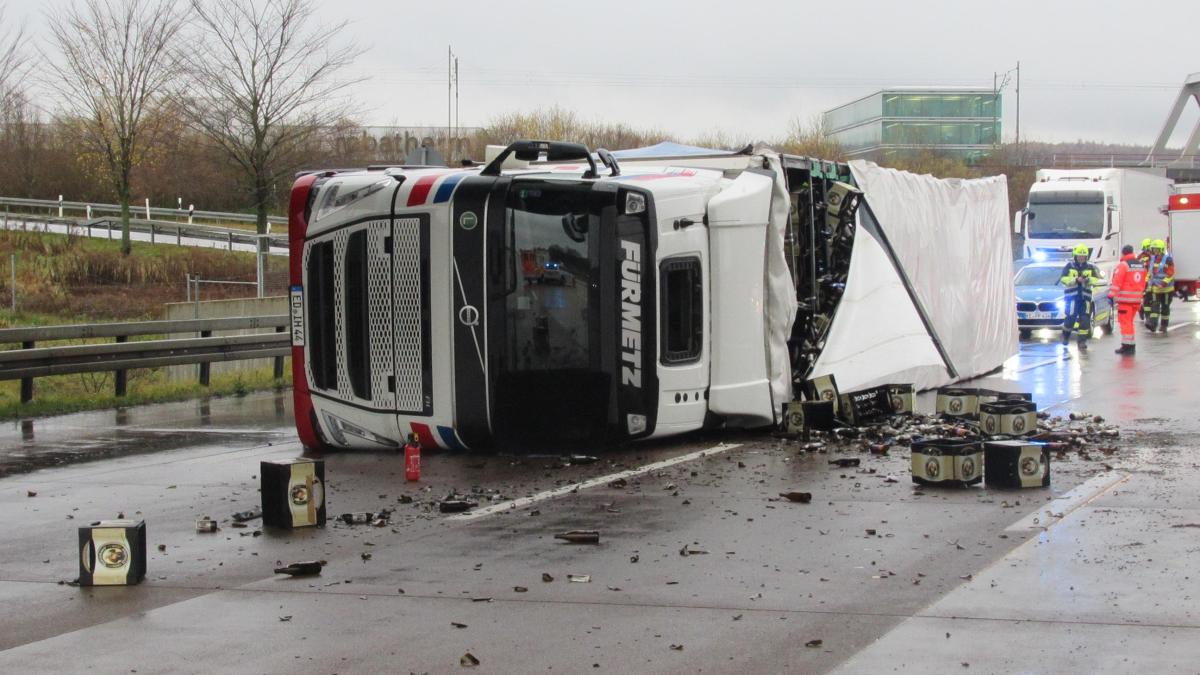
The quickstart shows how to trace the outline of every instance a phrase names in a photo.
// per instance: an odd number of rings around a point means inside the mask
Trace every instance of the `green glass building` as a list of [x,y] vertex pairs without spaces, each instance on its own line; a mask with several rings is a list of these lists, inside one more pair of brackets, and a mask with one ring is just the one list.
[[987,155],[1000,138],[1001,96],[988,89],[963,89],[896,88],[886,89],[822,113],[822,123],[827,137],[839,143],[850,157],[885,161],[903,153],[930,150],[952,154],[971,162]]

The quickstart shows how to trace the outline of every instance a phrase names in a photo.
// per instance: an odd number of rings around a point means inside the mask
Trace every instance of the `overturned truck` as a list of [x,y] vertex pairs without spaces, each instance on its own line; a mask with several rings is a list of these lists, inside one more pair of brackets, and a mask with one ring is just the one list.
[[[673,435],[705,428],[773,426],[809,379],[833,373],[843,391],[900,381],[926,389],[992,371],[1017,350],[1005,179],[943,180],[885,169],[863,161],[843,164],[752,149],[732,154],[674,147],[672,153],[591,151],[579,144],[522,140],[511,145],[483,168],[388,167],[308,173],[295,181],[289,209],[291,324],[296,425],[305,446],[329,448],[395,448],[414,433],[425,447],[480,448],[506,443],[615,442]],[[528,273],[532,250],[542,270]]]

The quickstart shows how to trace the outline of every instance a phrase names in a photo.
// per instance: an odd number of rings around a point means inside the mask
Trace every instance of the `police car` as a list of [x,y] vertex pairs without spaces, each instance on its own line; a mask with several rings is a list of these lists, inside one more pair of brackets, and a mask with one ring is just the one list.
[[[1014,279],[1018,325],[1022,339],[1031,338],[1033,330],[1040,328],[1060,329],[1066,317],[1065,289],[1059,281],[1065,260],[1044,262],[1032,262],[1024,265],[1017,271]],[[1108,283],[1093,288],[1093,303],[1092,326],[1102,325],[1106,333],[1112,333],[1113,321],[1112,303],[1107,297]]]

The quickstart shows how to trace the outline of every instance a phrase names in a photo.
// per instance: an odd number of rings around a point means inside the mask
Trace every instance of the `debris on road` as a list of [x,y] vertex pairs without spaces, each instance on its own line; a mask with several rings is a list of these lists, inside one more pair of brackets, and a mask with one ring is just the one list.
[[464,667],[474,667],[480,665],[480,660],[468,651],[460,659],[460,665]]
[[27,493],[27,497],[31,498],[36,497],[38,493],[37,492],[32,490],[28,490]]
[[809,648],[817,648],[823,645],[823,639],[813,639],[805,643],[805,646]]
[[370,524],[380,527],[387,525],[393,511],[385,508],[377,512],[364,512],[348,513],[338,516],[338,520],[348,525]]
[[231,515],[232,520],[237,523],[242,523],[262,517],[262,510],[260,506],[255,508],[244,511],[237,512]]
[[861,465],[861,460],[857,458],[838,458],[840,459],[830,460],[829,464],[844,468],[857,467]]
[[278,567],[273,570],[277,574],[286,574],[292,576],[304,576],[319,575],[327,561],[322,560],[318,561],[310,561],[291,563],[285,566]]
[[548,573],[542,573],[541,577],[543,582],[549,583],[554,581],[554,577]]
[[679,551],[680,556],[705,555],[709,553],[707,550],[689,548],[689,546],[685,544]]
[[468,624],[457,622],[451,621],[450,624],[453,627],[459,629],[464,629],[468,628]]
[[514,586],[512,591],[519,593],[524,593],[528,591],[528,588],[521,586]]
[[584,575],[568,574],[568,581],[576,583],[590,583],[591,579],[590,575]]
[[783,492],[778,494],[789,502],[802,503],[810,503],[812,499],[812,494],[808,492]]
[[195,526],[198,533],[213,533],[218,531],[219,529],[217,521],[207,516],[197,519]]
[[572,531],[561,532],[554,535],[555,539],[563,540],[569,543],[578,544],[599,544],[599,535],[598,531],[590,530],[570,530]]
[[439,511],[442,513],[459,513],[467,511],[478,506],[479,503],[457,498],[449,498],[439,502]]
[[671,650],[680,651],[684,650],[684,645],[682,644],[671,644],[670,647]]

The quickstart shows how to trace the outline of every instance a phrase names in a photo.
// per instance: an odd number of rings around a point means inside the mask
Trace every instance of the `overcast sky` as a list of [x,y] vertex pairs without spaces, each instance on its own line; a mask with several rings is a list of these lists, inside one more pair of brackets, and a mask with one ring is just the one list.
[[[1021,64],[1021,134],[1027,140],[1089,140],[1148,144],[1154,139],[1186,74],[1200,70],[1200,2],[1192,0],[1121,2],[1058,0],[864,0],[852,3],[779,0],[601,1],[533,0],[412,2],[403,0],[344,0],[320,2],[318,12],[323,21],[350,20],[343,37],[367,50],[355,67],[367,80],[352,90],[363,123],[443,126],[446,122],[446,60],[448,44],[459,57],[461,124],[479,126],[498,113],[560,105],[590,118],[663,129],[684,139],[713,130],[767,138],[782,135],[794,117],[806,121],[822,111],[891,85],[992,86],[993,74]],[[1012,82],[1004,91],[1004,135],[1010,139],[1015,130],[1016,98]],[[9,16],[29,15],[34,35],[42,31],[40,13],[31,2],[19,7],[9,0]],[[1197,120],[1194,104],[1184,122]]]

